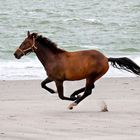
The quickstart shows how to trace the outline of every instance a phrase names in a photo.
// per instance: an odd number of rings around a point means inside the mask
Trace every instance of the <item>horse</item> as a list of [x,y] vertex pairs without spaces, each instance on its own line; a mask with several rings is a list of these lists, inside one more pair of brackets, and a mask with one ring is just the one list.
[[[56,93],[55,92],[54,90],[46,86],[46,84],[54,81],[57,89],[58,95],[60,99],[65,100],[74,101],[69,105],[69,109],[73,109],[74,106],[76,106],[84,99],[88,96],[91,95],[92,91],[95,87],[95,82],[100,78],[108,71],[109,67],[109,62],[111,62],[111,65],[115,68],[122,69],[140,76],[140,67],[134,62],[130,59],[126,57],[116,58],[109,58],[100,52],[96,50],[85,50],[70,52],[60,48],[56,44],[46,37],[41,36],[43,35],[38,35],[38,33],[30,33],[28,30],[27,35],[27,36],[21,44],[14,54],[15,58],[19,59],[23,56],[28,54],[32,52],[34,52],[44,67],[45,71],[46,71],[47,77],[41,84],[42,87],[52,94]],[[64,91],[63,84],[66,80],[68,81],[81,80],[86,78],[86,82],[85,86],[79,89],[74,92],[68,97],[64,96]],[[83,92],[83,95],[79,95],[79,94]]]

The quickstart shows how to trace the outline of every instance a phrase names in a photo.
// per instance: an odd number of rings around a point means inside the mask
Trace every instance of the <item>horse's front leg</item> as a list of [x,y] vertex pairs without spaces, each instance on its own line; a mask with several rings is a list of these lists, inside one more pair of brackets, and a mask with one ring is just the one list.
[[56,93],[54,90],[46,86],[46,84],[52,82],[54,80],[51,80],[51,79],[47,77],[44,81],[41,82],[41,87],[45,89],[51,93],[53,94]]
[[66,97],[64,95],[63,82],[64,81],[58,81],[54,82],[56,83],[57,90],[59,98],[63,100],[75,101],[77,98],[75,97],[70,97],[72,98]]

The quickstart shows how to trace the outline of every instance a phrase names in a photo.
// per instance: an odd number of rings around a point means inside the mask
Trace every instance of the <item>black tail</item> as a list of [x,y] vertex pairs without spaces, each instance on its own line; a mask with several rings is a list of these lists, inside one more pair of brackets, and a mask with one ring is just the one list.
[[124,57],[122,58],[108,58],[108,61],[112,63],[110,64],[115,68],[122,69],[135,74],[140,76],[140,67],[134,62],[128,58]]

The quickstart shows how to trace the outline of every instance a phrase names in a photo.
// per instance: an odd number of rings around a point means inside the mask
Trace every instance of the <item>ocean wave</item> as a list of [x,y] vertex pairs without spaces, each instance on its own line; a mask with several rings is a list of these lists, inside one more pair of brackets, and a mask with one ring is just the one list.
[[32,10],[36,12],[42,13],[46,12],[46,10],[39,8],[35,9]]
[[94,24],[102,24],[100,20],[93,18],[69,18],[65,19],[62,21],[66,22],[79,21],[80,22]]
[[95,45],[94,45],[81,45],[80,48],[85,49],[93,49],[100,50],[98,49],[102,47]]
[[128,53],[126,54],[136,53],[140,52],[140,49],[138,48],[118,48],[114,47],[110,46],[112,47],[108,47],[101,45],[81,45],[80,48],[95,49],[107,52],[108,53],[113,53],[114,55],[113,51],[114,52],[117,54],[125,54]]
[[83,21],[89,23],[93,24],[97,24],[102,25],[103,24],[100,20],[93,18],[86,18],[88,19],[83,19]]
[[119,51],[124,52],[140,52],[140,49],[132,48],[125,48],[123,49],[119,49]]

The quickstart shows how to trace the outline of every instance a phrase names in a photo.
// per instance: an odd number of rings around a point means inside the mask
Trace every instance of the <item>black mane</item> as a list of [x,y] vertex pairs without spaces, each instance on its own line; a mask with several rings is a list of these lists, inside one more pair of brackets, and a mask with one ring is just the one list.
[[40,43],[43,47],[48,48],[54,53],[66,52],[62,49],[58,48],[56,43],[53,42],[49,39],[40,35],[40,37],[39,35],[36,39],[36,41]]

